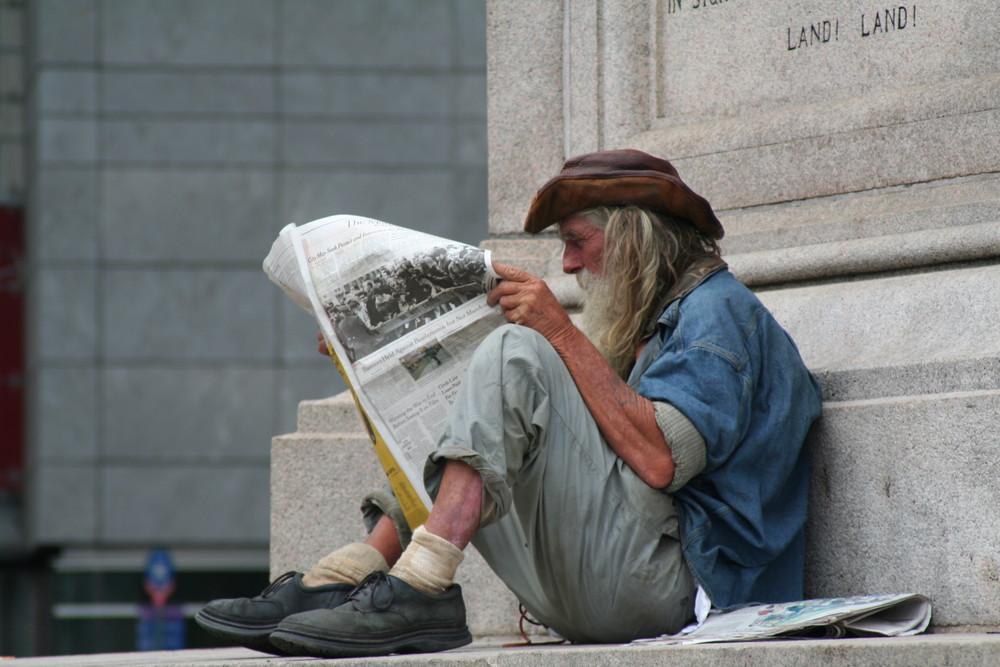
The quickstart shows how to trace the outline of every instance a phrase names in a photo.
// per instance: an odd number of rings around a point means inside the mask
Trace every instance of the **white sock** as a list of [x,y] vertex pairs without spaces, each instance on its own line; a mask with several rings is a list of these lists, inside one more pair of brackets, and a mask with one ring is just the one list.
[[388,565],[381,553],[375,548],[363,543],[353,543],[332,552],[323,558],[310,570],[302,577],[303,584],[311,587],[334,583],[347,583],[356,585],[366,576],[370,573],[377,570],[388,571]]
[[413,533],[412,540],[390,573],[421,591],[430,594],[441,594],[452,585],[455,573],[464,556],[463,551],[447,540],[429,532],[421,525]]

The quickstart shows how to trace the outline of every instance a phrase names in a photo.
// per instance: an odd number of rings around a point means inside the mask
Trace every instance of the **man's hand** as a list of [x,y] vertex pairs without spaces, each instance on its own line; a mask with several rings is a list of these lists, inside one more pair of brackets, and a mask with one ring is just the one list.
[[316,336],[318,343],[318,349],[319,353],[325,356],[330,356],[329,349],[325,339],[322,332],[318,332]]
[[545,281],[516,267],[495,262],[492,267],[503,280],[487,295],[487,303],[491,306],[499,304],[505,319],[509,322],[534,329],[555,345],[562,339],[571,335],[575,328],[565,310],[552,293]]

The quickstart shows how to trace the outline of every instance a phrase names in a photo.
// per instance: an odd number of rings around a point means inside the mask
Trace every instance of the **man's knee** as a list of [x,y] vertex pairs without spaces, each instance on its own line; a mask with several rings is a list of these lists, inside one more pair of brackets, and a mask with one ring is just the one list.
[[487,336],[476,350],[473,360],[479,357],[481,362],[496,364],[505,364],[512,361],[533,368],[543,368],[552,363],[564,365],[558,354],[546,338],[532,328],[511,324],[506,324],[496,329]]

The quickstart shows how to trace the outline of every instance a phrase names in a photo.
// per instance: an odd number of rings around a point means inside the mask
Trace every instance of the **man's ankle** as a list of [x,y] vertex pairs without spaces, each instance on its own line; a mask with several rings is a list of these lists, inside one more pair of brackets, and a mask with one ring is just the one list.
[[412,541],[389,573],[423,592],[434,595],[442,593],[452,585],[455,573],[464,556],[463,551],[444,538],[427,531],[423,525],[414,531]]
[[376,549],[364,543],[351,543],[329,554],[320,560],[314,567],[304,574],[302,581],[303,585],[313,587],[335,583],[345,583],[355,585],[371,572],[378,570],[388,570],[388,565],[380,552]]

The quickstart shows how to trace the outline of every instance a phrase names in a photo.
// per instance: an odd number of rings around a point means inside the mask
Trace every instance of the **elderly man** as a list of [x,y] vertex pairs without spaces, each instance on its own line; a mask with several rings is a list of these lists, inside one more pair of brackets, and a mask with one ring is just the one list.
[[512,266],[495,266],[504,280],[487,296],[511,324],[492,333],[474,354],[444,431],[424,473],[434,505],[427,522],[410,535],[389,492],[374,493],[364,501],[369,538],[334,551],[308,573],[285,576],[256,598],[211,602],[197,617],[204,627],[236,643],[276,652],[331,657],[443,650],[470,642],[461,590],[452,579],[470,541],[531,614],[561,637],[577,642],[620,642],[677,631],[701,609],[801,599],[808,473],[803,441],[820,408],[820,391],[789,337],[755,296],[728,272],[716,242],[724,233],[708,202],[690,190],[667,161],[635,150],[590,153],[567,161],[561,172],[537,192],[524,227],[535,234],[555,224],[564,243],[563,270],[578,276],[586,295],[582,331],[573,323],[542,280]]

